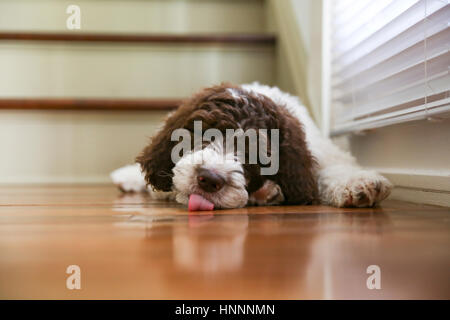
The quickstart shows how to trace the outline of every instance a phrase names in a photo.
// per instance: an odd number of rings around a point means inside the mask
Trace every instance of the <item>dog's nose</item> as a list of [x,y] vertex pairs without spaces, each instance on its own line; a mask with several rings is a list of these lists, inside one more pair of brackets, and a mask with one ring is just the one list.
[[216,192],[220,190],[224,185],[225,183],[225,179],[221,176],[207,169],[201,169],[198,171],[197,178],[197,182],[201,189],[207,192]]

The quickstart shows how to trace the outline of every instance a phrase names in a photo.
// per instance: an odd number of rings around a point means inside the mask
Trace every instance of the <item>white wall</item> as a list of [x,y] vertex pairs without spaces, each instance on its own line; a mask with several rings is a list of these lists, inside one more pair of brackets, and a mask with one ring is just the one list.
[[450,206],[450,126],[448,120],[443,122],[423,121],[417,121],[381,128],[368,132],[364,135],[349,135],[349,148],[356,157],[361,165],[375,169],[382,173],[392,181],[396,187],[391,198],[421,203],[426,203],[445,206]]
[[321,111],[322,103],[322,38],[321,34],[322,28],[322,0],[267,0],[267,15],[270,22],[269,26],[269,30],[277,33],[279,42],[277,54],[277,61],[276,82],[282,89],[299,96],[308,109],[320,128],[322,125],[322,115]]
[[132,163],[137,155],[146,144],[149,138],[161,123],[167,112],[124,112],[30,111],[4,111],[0,112],[0,145],[1,149],[0,164],[0,183],[101,183],[109,182],[109,173],[116,168],[128,163]]

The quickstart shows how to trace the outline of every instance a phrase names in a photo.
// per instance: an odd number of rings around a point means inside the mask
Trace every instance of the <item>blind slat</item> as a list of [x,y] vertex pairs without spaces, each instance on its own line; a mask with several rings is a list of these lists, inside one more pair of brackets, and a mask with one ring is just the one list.
[[348,112],[341,113],[336,119],[338,122],[347,121],[372,114],[377,112],[384,111],[390,108],[400,105],[425,97],[430,96],[437,93],[444,92],[449,88],[450,78],[448,72],[444,72],[425,83],[423,81],[407,88],[396,91],[375,101],[370,100],[364,104],[361,104],[356,108]]
[[429,105],[423,104],[419,106],[411,108],[403,109],[399,111],[381,115],[379,116],[368,119],[363,119],[347,123],[344,123],[334,129],[333,133],[335,135],[352,131],[359,131],[406,122],[426,119],[437,116],[444,119],[450,117],[450,98],[446,98]]
[[343,0],[339,1],[333,1],[334,9],[336,13],[334,21],[333,21],[336,26],[342,25],[351,19],[369,5],[372,0],[361,0],[356,2],[353,0]]
[[[448,20],[450,17],[450,5],[433,14],[427,22],[427,30],[425,35],[423,22],[414,26],[392,40],[387,42],[367,55],[356,61],[333,76],[333,85],[337,86],[343,83],[351,81],[353,77],[355,77],[370,69],[380,65],[390,59],[403,54],[409,55],[408,49],[420,47],[419,50],[423,50],[422,52],[416,51],[417,56],[413,56],[417,59],[425,58],[425,38],[427,41],[427,50],[439,50],[443,47],[448,49],[448,36],[449,32],[448,25]],[[399,62],[405,64],[405,61]]]
[[[333,63],[337,68],[342,69],[356,61],[358,59],[374,50],[383,44],[393,39],[409,28],[424,21],[425,17],[430,15],[442,8],[446,6],[441,0],[421,0],[388,24],[376,32],[372,34],[362,42],[357,45],[347,49],[345,52],[338,57],[334,59]],[[333,46],[333,52],[337,49]],[[395,2],[403,2],[398,0]]]
[[[335,29],[331,36],[331,48],[335,58],[331,58],[331,102],[334,109],[333,134],[342,133],[373,128],[445,114],[450,115],[450,53],[449,49],[450,37],[450,6],[448,0],[383,0],[375,4],[358,5],[353,14],[357,12],[361,15],[352,20],[349,14],[344,14],[345,10],[333,10],[331,20]],[[359,0],[346,0],[345,8],[349,8]],[[371,12],[363,12],[371,7]]]
[[337,92],[335,93],[334,100],[344,103],[349,103],[353,102],[357,103],[366,100],[376,100],[378,96],[387,94],[396,88],[404,88],[412,85],[418,81],[425,81],[425,73],[430,79],[446,70],[450,59],[450,54],[448,50],[444,50],[435,55],[428,58],[430,59],[422,59],[417,64],[409,65],[407,67],[396,72],[394,69],[392,74],[387,77],[383,77],[377,80],[376,75],[368,75],[359,83],[356,79],[354,82],[353,90]]
[[[335,32],[333,36],[336,41],[345,40],[349,35],[354,34],[357,30],[362,28],[366,24],[368,20],[375,17],[393,2],[393,0],[378,0],[376,1],[370,1],[356,13],[347,19],[352,21],[352,23],[344,23],[348,21],[342,21],[334,27]],[[414,0],[412,1],[416,2],[419,0]],[[338,25],[341,24],[341,26]]]
[[[335,36],[334,40],[336,44],[334,54],[337,59],[344,53],[357,46],[357,45],[376,33],[395,20],[400,15],[409,9],[419,2],[418,0],[389,1],[387,6],[384,0],[378,0],[376,1],[372,1],[372,5],[362,12],[347,25],[341,28],[336,28]],[[414,23],[418,21],[422,18],[422,14],[418,14],[416,10],[412,10],[412,12],[408,14],[408,18],[403,18],[410,20],[410,23]]]

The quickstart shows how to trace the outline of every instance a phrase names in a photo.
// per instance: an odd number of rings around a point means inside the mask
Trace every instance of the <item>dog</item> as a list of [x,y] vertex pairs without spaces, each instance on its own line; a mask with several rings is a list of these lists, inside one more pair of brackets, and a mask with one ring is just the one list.
[[[298,205],[321,204],[339,207],[371,207],[377,205],[390,194],[393,185],[385,178],[374,171],[361,168],[351,154],[342,150],[320,132],[299,99],[274,87],[254,83],[237,86],[227,83],[203,89],[184,102],[178,109],[170,114],[164,124],[137,158],[135,164],[118,169],[111,174],[112,181],[123,191],[147,191],[157,199],[173,199],[182,204],[188,204],[191,194],[199,195],[219,209],[239,208],[250,205]],[[194,137],[195,122],[202,123],[201,134],[206,133],[208,129],[215,129],[222,133],[230,129],[239,130],[277,130],[277,141],[267,134],[256,133],[259,140],[265,141],[260,147],[268,144],[268,155],[278,158],[278,166],[274,174],[261,174],[272,164],[260,159],[249,163],[251,142],[246,147],[239,158],[235,149],[226,153],[224,144],[215,140],[202,141],[200,147],[181,152],[178,161],[173,161],[173,151],[179,141],[173,138],[174,131],[181,128]]]

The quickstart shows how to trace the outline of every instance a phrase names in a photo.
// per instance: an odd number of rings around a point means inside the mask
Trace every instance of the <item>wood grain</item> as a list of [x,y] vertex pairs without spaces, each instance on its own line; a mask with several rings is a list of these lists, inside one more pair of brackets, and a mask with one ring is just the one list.
[[[319,206],[256,207],[189,214],[184,206],[171,202],[151,200],[147,194],[122,194],[112,186],[5,186],[0,188],[0,299],[276,299],[449,299],[450,231],[449,209],[386,200],[382,207],[363,209],[341,209]],[[66,285],[66,267],[74,264],[81,267],[81,290],[67,290]],[[369,290],[366,286],[368,265],[378,265],[381,271],[381,290]]]

